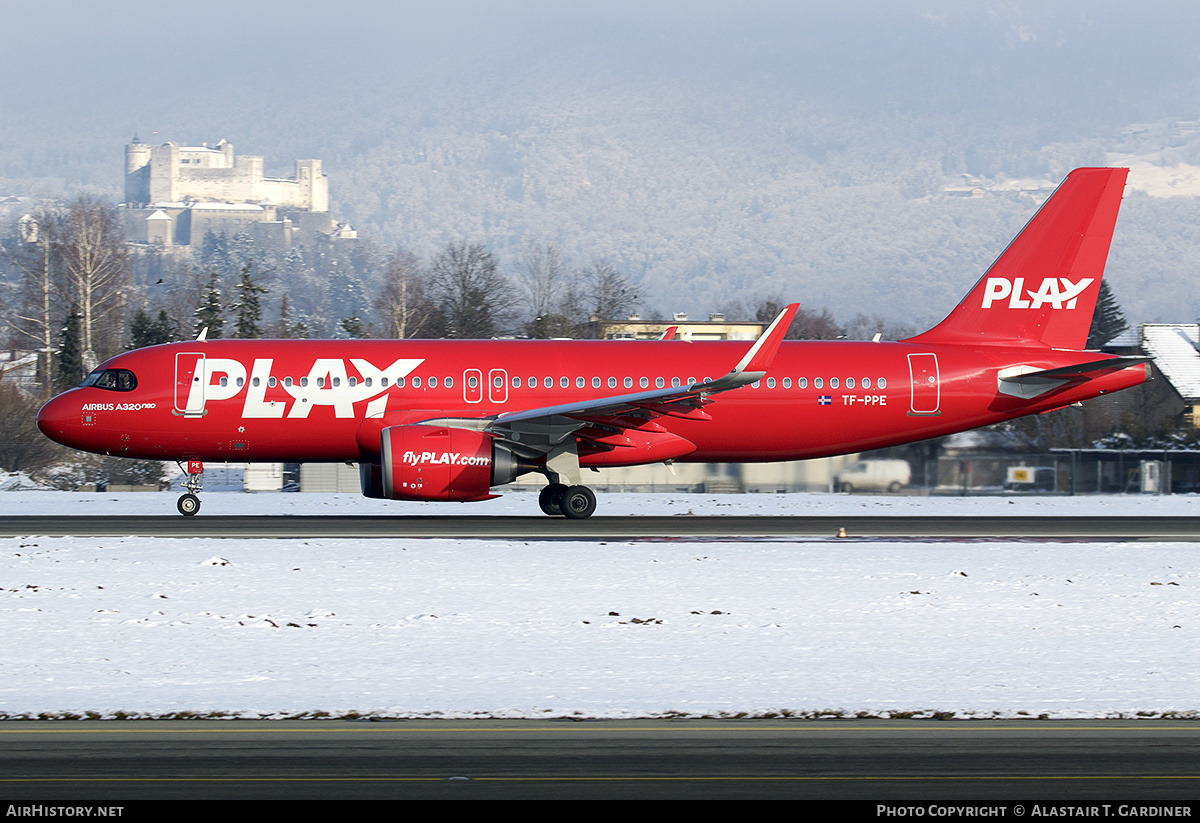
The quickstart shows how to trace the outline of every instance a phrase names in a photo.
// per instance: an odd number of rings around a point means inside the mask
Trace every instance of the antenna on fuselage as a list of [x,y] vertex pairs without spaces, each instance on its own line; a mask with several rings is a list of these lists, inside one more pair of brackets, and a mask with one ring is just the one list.
[[208,330],[208,326],[204,326],[200,332],[197,338],[196,337],[197,342],[205,342]]

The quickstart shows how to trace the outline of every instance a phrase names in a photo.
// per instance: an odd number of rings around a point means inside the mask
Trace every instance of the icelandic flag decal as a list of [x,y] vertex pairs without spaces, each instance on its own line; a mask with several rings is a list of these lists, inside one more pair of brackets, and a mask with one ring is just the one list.
[[818,398],[818,404],[824,406],[831,405],[832,401],[831,395],[820,395]]

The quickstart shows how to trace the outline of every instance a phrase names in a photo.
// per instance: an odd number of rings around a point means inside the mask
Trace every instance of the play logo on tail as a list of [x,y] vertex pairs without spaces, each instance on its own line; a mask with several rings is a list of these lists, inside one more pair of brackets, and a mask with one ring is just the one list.
[[1128,169],[1082,168],[1072,172],[946,319],[935,328],[911,340],[929,345],[975,343],[990,345],[1023,346],[1037,345],[1060,349],[1084,349],[1128,173]]

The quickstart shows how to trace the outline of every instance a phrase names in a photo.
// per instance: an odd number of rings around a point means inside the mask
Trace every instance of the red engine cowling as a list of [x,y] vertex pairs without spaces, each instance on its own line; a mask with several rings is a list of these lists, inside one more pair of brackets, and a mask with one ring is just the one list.
[[489,435],[477,431],[439,426],[405,425],[387,427],[381,431],[381,490],[384,497],[392,499],[451,500],[465,501],[488,499],[490,486],[511,482],[523,470],[514,454]]

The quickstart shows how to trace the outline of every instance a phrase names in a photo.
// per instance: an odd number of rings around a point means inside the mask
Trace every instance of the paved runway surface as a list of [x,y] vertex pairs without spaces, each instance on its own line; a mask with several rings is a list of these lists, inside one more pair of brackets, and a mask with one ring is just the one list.
[[1000,538],[1177,541],[1200,541],[1200,517],[1157,517],[1117,516],[1091,517],[1045,516],[984,517],[968,516],[707,516],[594,517],[580,521],[540,516],[204,516],[195,517],[169,516],[0,516],[0,536],[40,535],[270,538],[275,537],[439,537],[577,540],[698,537],[724,538],[813,537],[833,538],[843,527],[851,538]]
[[475,798],[819,798],[946,803],[965,801],[1156,803],[1194,802],[1200,795],[1200,724],[1184,721],[964,721],[910,720],[744,721],[654,721],[300,722],[262,721],[165,722],[161,721],[17,722],[0,725],[0,796],[6,801],[115,801],[140,799]]

